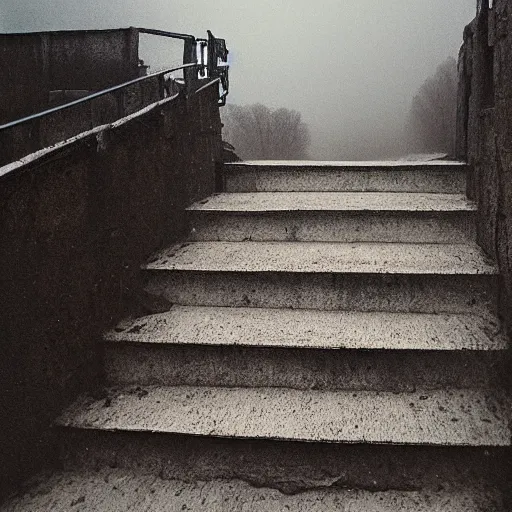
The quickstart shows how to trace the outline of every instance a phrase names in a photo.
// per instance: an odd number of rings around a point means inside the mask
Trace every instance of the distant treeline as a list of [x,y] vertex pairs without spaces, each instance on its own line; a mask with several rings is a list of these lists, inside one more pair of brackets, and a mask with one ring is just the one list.
[[308,152],[311,140],[310,132],[307,124],[302,121],[300,112],[283,108],[273,109],[261,104],[242,106],[228,104],[222,111],[222,120],[224,124],[223,133],[223,139],[234,146],[236,152],[243,160],[266,159],[300,160],[308,158]]
[[407,137],[413,150],[420,152],[445,152],[451,155],[455,154],[455,143],[458,77],[457,72],[457,64],[454,58],[450,57],[438,67],[434,75],[426,80],[413,99],[406,127]]
[[[300,112],[283,108],[272,109],[262,104],[242,106],[228,104],[222,111],[222,120],[224,124],[223,139],[234,147],[237,155],[245,160],[264,159],[302,160],[310,157],[309,153],[311,138],[309,127],[302,119]],[[438,67],[435,73],[424,82],[413,99],[406,122],[405,137],[403,141],[403,152],[408,153],[436,153],[441,152],[453,155],[455,151],[455,143],[458,77],[456,60],[452,56]]]

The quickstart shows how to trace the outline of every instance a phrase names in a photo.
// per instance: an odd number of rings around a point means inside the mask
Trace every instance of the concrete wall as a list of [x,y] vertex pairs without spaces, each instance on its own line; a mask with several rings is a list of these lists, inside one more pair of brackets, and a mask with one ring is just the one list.
[[163,82],[159,81],[157,76],[124,88],[118,91],[48,115],[36,121],[33,121],[0,131],[0,165],[6,164],[39,150],[101,125],[110,123],[133,113],[152,103],[164,98]]
[[0,301],[2,308],[0,319],[0,386],[2,390],[0,491],[5,494],[29,474],[54,458],[54,442],[50,426],[55,416],[81,390],[99,384],[100,336],[103,331],[134,309],[147,313],[157,306],[140,292],[139,266],[153,251],[180,238],[187,230],[184,208],[191,203],[212,193],[215,186],[215,167],[221,156],[221,130],[216,87],[210,87],[187,99],[181,97],[164,103],[120,126],[89,135],[5,174],[6,168],[0,168],[0,241]]
[[499,264],[502,278],[501,297],[501,315],[512,331],[512,3],[508,0],[495,0],[491,10],[488,0],[481,0],[478,15],[466,29],[459,59],[459,91],[457,132],[457,150],[459,158],[467,159],[472,167],[467,194],[478,202],[478,241],[488,254],[494,257]]
[[0,34],[0,124],[5,123],[48,108],[50,99],[50,91],[66,89],[71,90],[101,90],[113,85],[138,77],[138,32],[134,29],[121,29],[119,30],[54,32],[21,34]]

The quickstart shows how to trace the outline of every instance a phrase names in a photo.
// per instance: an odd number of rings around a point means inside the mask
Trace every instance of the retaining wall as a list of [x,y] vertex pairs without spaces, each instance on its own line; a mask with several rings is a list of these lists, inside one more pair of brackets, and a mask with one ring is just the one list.
[[509,0],[495,0],[491,9],[488,0],[480,0],[477,17],[464,31],[464,41],[459,58],[459,87],[457,133],[457,156],[468,161],[471,166],[470,178],[468,182],[468,195],[478,202],[478,242],[490,256],[494,257],[499,264],[501,275],[500,302],[502,319],[512,330],[512,5]]
[[212,85],[194,96],[163,100],[144,113],[80,137],[31,161],[0,168],[0,301],[2,308],[1,321],[0,386],[2,390],[0,490],[4,494],[44,463],[53,461],[55,453],[51,425],[58,412],[84,388],[91,389],[100,382],[100,336],[103,331],[137,308],[143,313],[157,306],[140,292],[139,266],[154,251],[181,238],[188,230],[184,212],[185,207],[214,192],[216,166],[221,157],[221,130],[217,88]]

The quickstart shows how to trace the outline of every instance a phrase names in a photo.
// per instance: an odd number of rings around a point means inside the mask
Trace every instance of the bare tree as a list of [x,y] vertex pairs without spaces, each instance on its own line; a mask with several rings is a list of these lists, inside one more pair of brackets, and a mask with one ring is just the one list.
[[437,68],[436,73],[425,81],[414,98],[412,104],[407,125],[407,133],[416,151],[442,151],[453,155],[455,150],[456,117],[457,103],[457,64],[454,58],[450,57]]
[[271,109],[261,104],[245,106],[227,105],[222,114],[224,126],[223,138],[235,147],[238,155],[245,159],[307,159],[311,139],[308,127],[302,120],[299,112],[283,108]]

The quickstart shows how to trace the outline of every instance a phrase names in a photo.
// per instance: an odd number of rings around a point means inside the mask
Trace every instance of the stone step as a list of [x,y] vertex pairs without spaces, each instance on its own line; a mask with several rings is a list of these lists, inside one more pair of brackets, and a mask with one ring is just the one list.
[[371,351],[349,350],[335,351],[245,347],[193,346],[150,344],[117,343],[104,346],[104,373],[108,385],[134,385],[260,387],[276,387],[297,389],[407,392],[419,388],[433,390],[449,387],[472,386],[489,389],[498,389],[506,379],[508,358],[504,352],[472,352],[454,351],[448,352],[414,351]]
[[11,500],[0,508],[1,512],[64,512],[75,510],[86,512],[111,511],[141,512],[145,511],[162,512],[186,511],[199,512],[281,512],[286,510],[298,512],[438,512],[442,510],[453,512],[505,512],[498,493],[486,492],[469,488],[457,491],[395,491],[375,492],[337,488],[315,490],[297,495],[286,495],[275,489],[257,487],[239,480],[200,482],[188,482],[164,479],[150,475],[139,474],[132,471],[109,468],[96,471],[63,471],[36,482],[26,494]]
[[140,432],[245,439],[266,439],[270,440],[351,444],[382,444],[465,447],[508,447],[511,441],[510,420],[510,401],[499,393],[475,389],[422,390],[407,393],[297,390],[278,388],[253,388],[136,386],[108,389],[101,399],[85,396],[79,399],[62,414],[57,423],[60,427],[126,432]]
[[496,268],[476,245],[452,244],[411,244],[361,243],[357,244],[298,242],[196,242],[172,247],[159,253],[147,264],[149,292],[162,296],[172,303],[187,305],[278,308],[377,311],[402,311],[432,313],[446,312],[457,313],[494,311]]
[[282,161],[256,161],[224,164],[223,180],[225,192],[300,192],[308,191],[345,192],[408,192],[464,194],[466,187],[466,164],[459,162],[440,161],[426,162],[362,162]]
[[475,240],[475,206],[462,195],[451,194],[310,192],[241,193],[221,194],[192,205],[189,209],[192,229],[189,239],[195,241],[317,241],[344,242],[467,243]]
[[508,342],[501,332],[497,322],[473,315],[455,314],[432,314],[279,309],[253,308],[235,308],[180,306],[175,305],[167,312],[123,321],[114,329],[105,334],[105,341],[116,343],[209,346],[241,346],[275,348],[384,350],[437,351],[501,351],[508,349]]
[[472,315],[437,315],[402,313],[322,311],[248,308],[229,308],[173,306],[169,312],[127,320],[105,335],[104,358],[106,380],[113,385],[187,385],[241,387],[285,387],[297,389],[333,389],[408,391],[418,388],[439,389],[446,387],[495,387],[499,385],[507,359],[505,351],[508,345],[496,323]]
[[432,244],[340,243],[248,242],[195,242],[176,245],[160,252],[145,266],[149,270],[167,270],[214,272],[279,272],[302,273],[335,273],[354,274],[367,273],[391,275],[395,274],[404,275],[497,275],[497,268],[476,244]]
[[217,194],[192,205],[188,210],[193,211],[239,213],[254,213],[310,211],[342,212],[438,212],[442,213],[459,212],[474,212],[477,208],[475,203],[467,199],[465,195],[456,194],[367,192],[360,193],[344,192],[273,192],[269,193],[227,193]]
[[250,482],[257,487],[272,487],[286,493],[298,493],[317,488],[340,487],[351,489],[365,489],[374,492],[391,490],[447,490],[464,489],[509,488],[508,476],[511,469],[509,448],[352,444],[239,439],[180,435],[143,431],[112,431],[88,429],[64,429],[59,434],[62,441],[61,462],[65,469],[89,468],[96,471],[100,468],[128,469],[144,474],[189,481],[224,479],[239,479]]
[[393,489],[412,490],[506,487],[505,476],[509,468],[509,403],[500,394],[471,389],[398,393],[304,391],[270,388],[262,389],[138,386],[106,390],[92,398],[84,397],[71,406],[58,421],[63,441],[62,462],[64,468],[130,468],[143,473],[190,481],[235,478],[293,493],[313,488],[336,486],[376,491]]

